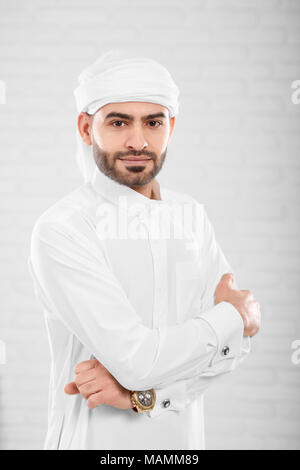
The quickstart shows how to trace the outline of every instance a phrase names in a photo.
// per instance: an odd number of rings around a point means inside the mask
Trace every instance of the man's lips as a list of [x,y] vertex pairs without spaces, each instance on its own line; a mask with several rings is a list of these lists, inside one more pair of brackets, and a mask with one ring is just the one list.
[[118,158],[121,160],[126,163],[145,163],[152,159],[148,157],[126,157],[124,158]]

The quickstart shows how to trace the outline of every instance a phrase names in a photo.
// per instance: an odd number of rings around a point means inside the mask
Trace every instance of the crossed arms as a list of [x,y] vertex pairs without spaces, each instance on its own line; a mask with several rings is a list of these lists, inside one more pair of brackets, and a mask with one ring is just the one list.
[[[202,392],[210,383],[212,379],[232,370],[250,351],[250,338],[243,336],[244,326],[242,318],[231,303],[224,301],[214,305],[214,294],[216,286],[223,274],[231,270],[215,240],[214,232],[204,211],[203,215],[207,233],[206,241],[202,248],[209,256],[203,258],[206,286],[203,299],[203,312],[181,324],[151,329],[143,325],[139,316],[130,303],[118,280],[109,268],[102,250],[80,234],[70,234],[67,226],[61,223],[39,222],[33,229],[29,262],[31,273],[51,306],[51,310],[66,326],[94,355],[98,361],[123,390],[143,390],[152,388],[156,390],[159,402],[161,397],[174,395],[175,408],[180,409],[192,400],[196,393]],[[151,417],[163,412],[162,408],[157,408],[148,414]],[[229,353],[225,357],[222,352],[225,346],[229,346]],[[123,395],[125,404],[127,394]]]

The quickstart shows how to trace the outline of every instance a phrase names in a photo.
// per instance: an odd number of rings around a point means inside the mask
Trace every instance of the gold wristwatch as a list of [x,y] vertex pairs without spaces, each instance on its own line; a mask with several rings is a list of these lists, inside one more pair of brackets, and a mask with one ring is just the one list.
[[154,408],[156,400],[156,395],[154,389],[149,389],[151,390],[139,391],[131,391],[130,395],[131,401],[133,405],[133,411],[139,413],[152,410]]

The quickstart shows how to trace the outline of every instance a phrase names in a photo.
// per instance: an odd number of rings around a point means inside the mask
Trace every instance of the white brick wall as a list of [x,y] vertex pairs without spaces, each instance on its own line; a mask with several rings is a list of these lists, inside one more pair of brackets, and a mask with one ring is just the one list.
[[299,293],[299,259],[300,106],[291,103],[291,82],[300,78],[300,0],[136,0],[84,0],[0,0],[0,79],[6,82],[6,104],[0,104],[0,258],[0,296],[1,300],[0,339],[6,342],[7,364],[0,366],[0,449],[37,449],[42,447],[46,428],[49,357],[47,338],[41,310],[34,297],[26,263],[32,226],[39,214],[82,182],[74,162],[76,117],[73,93],[80,70],[110,48],[120,46],[131,47],[162,62],[172,73],[181,90],[180,111],[160,181],[189,192],[205,204],[214,224],[218,239],[237,274],[240,288],[251,289],[261,304],[263,315],[262,331],[253,341],[253,352],[242,367],[222,380],[222,388],[211,388],[206,395],[206,416],[207,446],[211,449],[300,449],[300,367],[291,363],[291,342],[300,338]]

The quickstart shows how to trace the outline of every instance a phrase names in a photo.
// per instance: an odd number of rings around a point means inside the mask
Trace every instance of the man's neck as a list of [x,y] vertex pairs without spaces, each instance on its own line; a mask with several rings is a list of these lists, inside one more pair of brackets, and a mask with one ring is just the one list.
[[152,181],[145,185],[141,187],[137,186],[133,186],[130,188],[149,198],[150,199],[161,200],[160,190],[158,182],[156,180],[152,180]]

